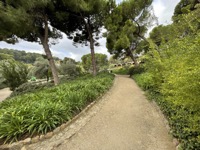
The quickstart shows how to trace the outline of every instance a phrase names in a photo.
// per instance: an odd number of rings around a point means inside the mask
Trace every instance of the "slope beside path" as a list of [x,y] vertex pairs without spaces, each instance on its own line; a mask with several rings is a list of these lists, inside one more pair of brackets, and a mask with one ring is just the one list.
[[136,84],[134,81],[126,76],[116,76],[114,84],[111,90],[100,100],[87,112],[67,128],[66,128],[61,132],[55,135],[50,139],[33,144],[29,145],[26,149],[33,150],[35,149],[40,150],[175,150],[175,146],[173,144],[172,139],[169,135],[164,122],[163,117],[151,103],[145,98],[144,93]]

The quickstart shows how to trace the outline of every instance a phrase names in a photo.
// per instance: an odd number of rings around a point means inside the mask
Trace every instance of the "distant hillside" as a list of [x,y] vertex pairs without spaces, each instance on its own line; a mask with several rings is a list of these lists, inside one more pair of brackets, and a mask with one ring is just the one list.
[[[33,64],[36,60],[36,58],[41,57],[45,57],[41,54],[28,52],[16,50],[8,49],[1,49],[0,47],[0,53],[11,55],[15,60],[23,62],[29,64]],[[58,60],[60,59],[56,57],[53,59]]]

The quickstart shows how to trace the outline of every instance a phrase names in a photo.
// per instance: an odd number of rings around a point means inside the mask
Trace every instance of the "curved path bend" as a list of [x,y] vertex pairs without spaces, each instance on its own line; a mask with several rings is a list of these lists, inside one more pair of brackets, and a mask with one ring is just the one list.
[[49,139],[48,140],[33,144],[28,146],[27,149],[32,150],[101,150],[175,150],[175,147],[170,136],[167,131],[166,126],[164,122],[163,115],[159,113],[152,103],[148,101],[144,95],[144,92],[138,87],[134,81],[126,76],[116,76],[114,84],[111,90],[100,100],[84,115],[76,121],[63,131]]

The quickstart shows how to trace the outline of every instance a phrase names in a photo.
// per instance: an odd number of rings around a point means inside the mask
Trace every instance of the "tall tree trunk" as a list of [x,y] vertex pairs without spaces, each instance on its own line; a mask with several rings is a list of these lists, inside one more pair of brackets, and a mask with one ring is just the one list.
[[139,65],[131,50],[129,47],[128,52],[130,57],[133,61],[136,68],[138,65]]
[[93,70],[93,76],[96,76],[97,72],[96,65],[96,61],[94,47],[94,43],[93,39],[94,38],[90,39],[90,43],[91,55],[92,62]]
[[93,76],[96,76],[97,72],[96,63],[95,53],[94,48],[94,41],[92,33],[90,28],[89,23],[85,22],[89,36],[90,43],[91,57],[92,61],[91,59],[92,63],[93,71]]
[[40,39],[42,44],[48,60],[49,62],[50,67],[52,72],[54,83],[56,85],[60,84],[59,83],[58,73],[56,68],[55,63],[52,56],[48,43],[48,20],[47,16],[44,17],[45,23],[45,28],[44,37],[41,37]]

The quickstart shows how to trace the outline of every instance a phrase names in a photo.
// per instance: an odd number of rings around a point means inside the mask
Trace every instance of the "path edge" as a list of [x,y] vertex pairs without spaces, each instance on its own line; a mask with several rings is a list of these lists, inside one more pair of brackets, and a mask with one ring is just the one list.
[[[43,141],[44,140],[52,138],[53,136],[58,134],[66,128],[75,122],[80,118],[83,116],[97,103],[106,95],[108,94],[114,85],[116,80],[116,76],[115,74],[112,85],[111,86],[106,92],[102,94],[96,99],[84,108],[81,112],[76,115],[71,119],[65,123],[56,128],[52,131],[45,134],[42,134],[32,138],[30,137],[20,141],[15,142],[11,144],[6,144],[0,145],[0,150],[26,150],[26,148],[25,146]],[[70,137],[73,136],[72,134]]]
[[147,100],[149,100],[150,104],[154,107],[159,114],[161,116],[167,130],[169,135],[171,136],[172,140],[173,143],[176,149],[176,150],[180,150],[181,145],[178,139],[174,137],[173,136],[171,133],[171,129],[169,125],[169,123],[166,117],[163,113],[159,106],[156,102],[155,100],[151,100],[151,102],[148,98]]

